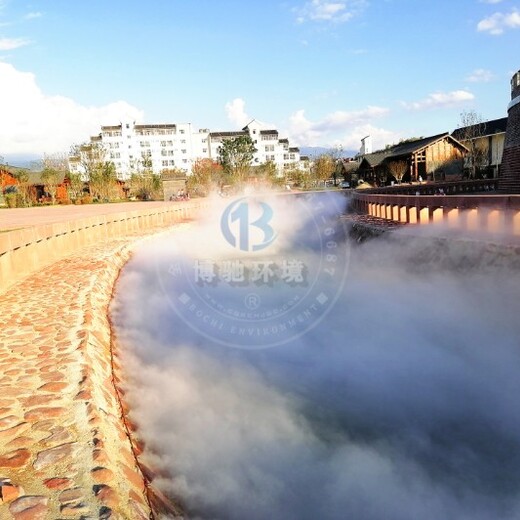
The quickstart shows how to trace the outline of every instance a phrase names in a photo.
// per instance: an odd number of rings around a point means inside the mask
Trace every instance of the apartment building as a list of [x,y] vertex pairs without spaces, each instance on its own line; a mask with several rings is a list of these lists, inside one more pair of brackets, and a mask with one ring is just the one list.
[[[112,126],[102,126],[100,134],[90,138],[90,144],[101,144],[105,155],[105,159],[114,163],[119,178],[123,180],[130,177],[133,171],[138,170],[146,159],[150,159],[153,171],[158,172],[176,168],[189,173],[195,160],[200,157],[209,157],[209,130],[201,129],[194,131],[191,124],[136,124],[132,122],[126,122]],[[76,155],[69,158],[70,170],[80,173],[84,171],[80,156]]]
[[[105,159],[114,163],[118,177],[122,180],[126,179],[143,164],[143,160],[150,160],[153,171],[158,173],[166,170],[179,169],[190,175],[194,162],[200,158],[208,158],[218,160],[220,147],[223,141],[242,135],[250,135],[257,151],[254,156],[254,164],[258,165],[270,161],[274,163],[280,172],[285,168],[296,166],[300,163],[299,148],[289,147],[289,139],[280,139],[277,130],[270,128],[254,119],[240,131],[211,132],[207,129],[193,129],[191,123],[181,124],[138,124],[127,122],[112,126],[102,126],[100,134],[90,138],[90,144],[100,144],[104,151]],[[83,173],[84,169],[80,155],[74,155],[69,158],[70,169],[74,172]]]

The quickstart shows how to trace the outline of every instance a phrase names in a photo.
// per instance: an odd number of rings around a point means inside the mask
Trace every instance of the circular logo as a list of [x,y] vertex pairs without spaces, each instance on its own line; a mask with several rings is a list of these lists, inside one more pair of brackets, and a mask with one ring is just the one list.
[[184,242],[174,232],[171,256],[157,264],[160,283],[176,315],[187,326],[205,339],[227,346],[251,349],[271,347],[292,341],[309,331],[330,311],[344,287],[349,264],[350,248],[344,227],[339,218],[346,206],[346,197],[333,191],[301,194],[241,197],[210,213],[204,221],[195,225],[184,238]]

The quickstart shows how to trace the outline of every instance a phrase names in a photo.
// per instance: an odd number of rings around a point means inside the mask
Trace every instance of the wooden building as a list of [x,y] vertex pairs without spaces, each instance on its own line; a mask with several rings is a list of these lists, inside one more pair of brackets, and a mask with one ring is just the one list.
[[[398,181],[408,182],[422,180],[456,179],[461,177],[462,173],[463,159],[468,149],[447,132],[434,136],[403,142],[383,150],[362,156],[359,168],[360,178],[372,183],[382,185]],[[399,175],[396,173],[401,170]]]
[[[466,157],[464,167],[468,172],[474,160],[478,176],[483,177],[494,178],[498,177],[503,154],[506,133],[507,117],[497,119],[457,129],[450,135],[467,147],[471,151]],[[473,149],[475,158],[470,157]]]

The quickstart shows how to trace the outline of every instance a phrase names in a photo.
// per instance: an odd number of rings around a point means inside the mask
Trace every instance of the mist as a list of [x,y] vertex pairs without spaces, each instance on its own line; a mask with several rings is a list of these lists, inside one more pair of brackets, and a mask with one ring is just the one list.
[[[175,305],[176,292],[186,290],[176,277],[166,275],[181,257],[224,256],[230,252],[223,246],[214,227],[220,209],[215,206],[203,223],[186,225],[141,246],[120,276],[111,310],[124,373],[131,416],[145,442],[144,462],[161,471],[154,484],[184,505],[189,519],[400,519],[515,519],[520,517],[520,377],[520,308],[518,271],[509,269],[503,257],[497,270],[487,256],[483,265],[455,240],[425,254],[424,239],[387,240],[379,238],[355,247],[335,228],[345,247],[341,260],[348,269],[340,287],[335,280],[322,280],[323,286],[337,284],[338,296],[312,326],[276,341],[237,344],[236,337],[225,342],[225,327],[213,333],[189,323]],[[285,201],[273,203],[281,237],[276,255],[295,250],[306,260],[323,252],[314,233],[316,214],[304,217]],[[220,284],[205,288],[218,300],[242,298],[242,287]],[[276,300],[290,288],[274,283],[260,295]],[[328,219],[334,219],[340,205],[326,204]],[[310,275],[302,292],[312,286]]]

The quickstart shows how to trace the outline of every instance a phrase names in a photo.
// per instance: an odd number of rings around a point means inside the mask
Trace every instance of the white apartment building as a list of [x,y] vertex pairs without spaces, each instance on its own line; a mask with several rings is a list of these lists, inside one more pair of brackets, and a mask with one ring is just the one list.
[[[113,126],[102,126],[100,135],[90,137],[90,143],[101,143],[106,154],[105,159],[114,163],[118,177],[122,180],[129,178],[132,172],[138,170],[144,159],[151,159],[153,171],[157,173],[176,168],[190,174],[196,160],[202,158],[218,160],[220,147],[223,140],[249,134],[257,150],[254,156],[254,164],[258,165],[270,161],[274,163],[280,172],[285,168],[299,165],[300,159],[299,148],[289,147],[289,139],[279,139],[277,130],[268,128],[254,119],[240,131],[222,132],[211,132],[207,129],[193,130],[191,123],[181,124],[138,124],[126,122]],[[72,156],[69,159],[69,166],[72,172],[84,173],[80,157]]]

